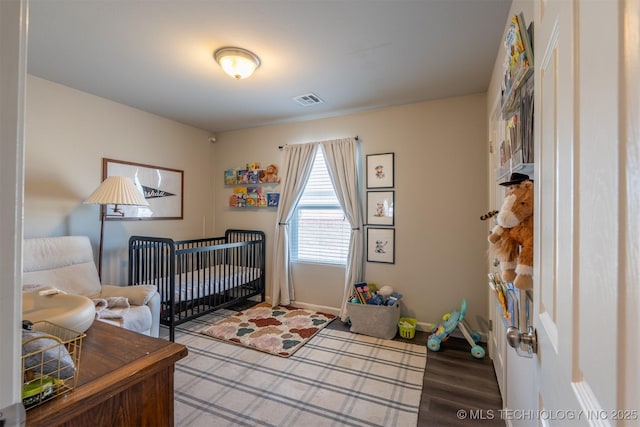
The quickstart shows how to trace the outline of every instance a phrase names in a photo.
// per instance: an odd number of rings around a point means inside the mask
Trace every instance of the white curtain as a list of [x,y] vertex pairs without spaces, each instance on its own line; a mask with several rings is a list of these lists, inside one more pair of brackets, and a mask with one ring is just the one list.
[[287,305],[295,298],[290,274],[289,261],[289,223],[304,189],[312,168],[316,153],[318,143],[285,145],[285,158],[282,179],[282,186],[276,218],[276,226],[274,244],[274,264],[272,278],[272,290],[271,303],[273,307],[280,304]]
[[362,280],[363,274],[363,235],[362,212],[360,200],[358,160],[358,146],[355,138],[347,138],[337,140],[322,142],[321,145],[328,170],[339,202],[351,227],[349,249],[345,274],[345,281],[340,315],[342,322],[347,320],[347,299],[353,290],[353,284]]

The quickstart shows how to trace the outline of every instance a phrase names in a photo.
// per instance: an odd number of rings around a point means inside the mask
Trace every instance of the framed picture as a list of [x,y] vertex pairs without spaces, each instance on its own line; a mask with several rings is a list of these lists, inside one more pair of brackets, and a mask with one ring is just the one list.
[[183,219],[183,179],[184,171],[111,159],[103,158],[103,180],[110,176],[125,176],[131,178],[137,188],[141,191],[150,206],[118,206],[124,213],[124,217],[114,214],[114,205],[101,206],[106,210],[106,220],[154,220]]
[[367,214],[366,221],[367,225],[386,225],[390,226],[394,225],[394,191],[367,191]]
[[367,230],[367,261],[370,262],[386,263],[395,264],[395,229],[391,228],[371,228],[370,226]]
[[367,155],[366,160],[367,182],[367,188],[394,188],[394,153],[385,153],[383,154],[377,154]]

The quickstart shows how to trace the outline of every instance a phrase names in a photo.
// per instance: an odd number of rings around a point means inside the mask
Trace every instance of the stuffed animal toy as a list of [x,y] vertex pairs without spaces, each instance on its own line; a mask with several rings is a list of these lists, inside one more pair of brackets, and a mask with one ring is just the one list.
[[367,302],[367,304],[380,305],[391,306],[395,304],[399,300],[404,296],[396,292],[392,286],[388,285],[383,285],[380,289],[376,291],[375,295],[370,298]]
[[392,286],[388,285],[383,285],[377,292],[378,294],[384,297],[388,297],[392,295],[394,292],[394,290]]
[[261,182],[266,183],[279,183],[280,179],[277,174],[278,174],[278,169],[276,165],[270,163],[264,171]]
[[532,287],[533,259],[533,182],[527,179],[509,186],[502,206],[496,218],[497,225],[493,229],[489,237],[491,257],[497,259],[500,263],[503,279],[508,282],[512,282],[517,288],[528,289]]

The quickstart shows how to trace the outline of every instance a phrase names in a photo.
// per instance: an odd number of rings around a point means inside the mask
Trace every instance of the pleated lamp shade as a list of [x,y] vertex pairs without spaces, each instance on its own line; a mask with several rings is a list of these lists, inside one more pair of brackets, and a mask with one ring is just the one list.
[[130,178],[119,176],[110,176],[101,183],[101,185],[82,203],[89,204],[106,204],[127,205],[148,206],[149,204]]

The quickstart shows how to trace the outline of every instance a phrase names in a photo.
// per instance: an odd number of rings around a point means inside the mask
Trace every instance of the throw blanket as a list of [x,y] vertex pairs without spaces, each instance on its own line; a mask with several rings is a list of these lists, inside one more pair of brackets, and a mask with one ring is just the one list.
[[130,304],[127,297],[109,297],[105,298],[93,299],[95,306],[97,319],[110,319],[123,321],[125,316],[130,309]]
[[68,379],[73,377],[76,370],[75,365],[65,345],[61,344],[61,339],[44,332],[38,331],[31,331],[22,329],[22,345],[23,369],[25,377],[24,381],[31,381],[39,376],[48,375],[60,379]]

